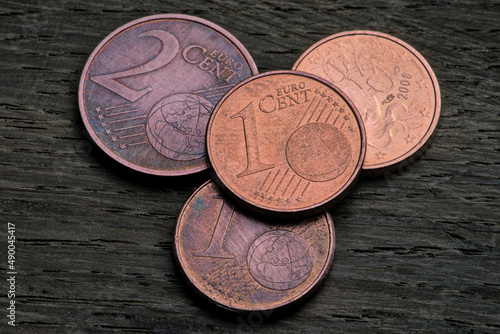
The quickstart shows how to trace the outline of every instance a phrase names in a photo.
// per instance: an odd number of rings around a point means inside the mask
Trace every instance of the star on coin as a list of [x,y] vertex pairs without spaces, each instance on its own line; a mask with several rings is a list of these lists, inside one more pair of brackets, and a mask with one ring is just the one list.
[[112,136],[111,139],[113,142],[116,142],[117,138],[118,137]]
[[120,144],[120,148],[123,149],[127,148],[128,147],[124,144]]
[[430,117],[430,113],[424,106],[424,109],[420,111],[419,111],[423,118],[424,117]]
[[102,111],[101,107],[96,107],[95,110],[95,112],[99,112],[98,113]]
[[98,117],[99,120],[101,120],[105,117],[101,114],[99,114]]
[[322,57],[316,56],[315,55],[311,56],[308,60],[309,60],[311,64],[320,65],[321,65]]
[[411,134],[409,134],[404,138],[407,144],[412,142],[414,138],[409,135]]
[[107,133],[105,134],[109,134],[107,135],[111,134],[111,130],[109,129],[108,128],[105,132]]
[[397,58],[398,58],[402,61],[408,60],[407,59],[406,53],[403,49],[403,52],[399,53],[398,52]]
[[347,48],[347,46],[350,46],[350,43],[346,41],[342,41],[339,43],[334,43],[340,46],[339,47],[343,48]]
[[381,152],[379,152],[375,154],[378,159],[383,159],[385,157],[386,153],[384,153],[380,151]]

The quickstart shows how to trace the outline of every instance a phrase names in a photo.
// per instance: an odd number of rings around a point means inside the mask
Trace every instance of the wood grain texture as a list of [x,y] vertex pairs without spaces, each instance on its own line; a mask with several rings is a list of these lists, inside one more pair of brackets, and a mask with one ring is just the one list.
[[[8,0],[0,2],[0,192],[2,293],[0,297],[1,333],[185,333],[228,332],[423,333],[498,333],[500,329],[500,6],[499,1],[282,1],[219,0],[201,1],[17,1]],[[307,302],[285,313],[258,313],[240,315],[223,312],[200,300],[185,283],[175,265],[171,241],[178,212],[189,195],[210,176],[206,173],[177,179],[150,177],[125,169],[103,154],[86,136],[78,108],[77,94],[80,75],[88,56],[104,37],[125,23],[141,17],[161,13],[178,13],[198,16],[218,24],[236,36],[252,54],[260,72],[290,68],[303,51],[318,40],[338,32],[359,29],[384,32],[401,39],[417,49],[431,65],[440,83],[442,98],[442,116],[435,139],[421,159],[399,172],[379,178],[361,179],[352,193],[331,211],[337,229],[337,247],[333,267],[323,287]],[[7,326],[7,222],[15,223],[17,240],[16,329]]]

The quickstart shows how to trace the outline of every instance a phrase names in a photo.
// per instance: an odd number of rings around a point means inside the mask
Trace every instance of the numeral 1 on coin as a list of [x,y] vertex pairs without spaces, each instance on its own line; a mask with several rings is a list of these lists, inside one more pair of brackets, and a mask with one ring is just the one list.
[[132,69],[101,75],[93,76],[89,79],[117,94],[129,101],[134,102],[152,90],[152,87],[147,87],[141,90],[134,90],[115,80],[118,79],[138,75],[145,74],[158,69],[166,65],[172,61],[176,55],[179,49],[179,44],[175,36],[163,30],[151,30],[141,34],[137,37],[154,37],[158,39],[162,42],[162,48],[160,52],[155,58],[148,62]]
[[252,102],[243,109],[232,116],[231,119],[241,117],[243,121],[247,158],[247,165],[245,170],[237,175],[238,178],[249,175],[269,169],[274,168],[274,164],[266,164],[261,162],[258,144],[258,138],[255,114],[255,110],[253,102]]
[[217,195],[212,197],[221,199],[222,203],[222,206],[219,213],[211,240],[208,246],[204,251],[195,254],[193,255],[201,257],[224,258],[232,258],[235,256],[231,254],[222,249],[222,245],[225,239],[234,211],[234,206],[231,204],[224,201],[220,196]]

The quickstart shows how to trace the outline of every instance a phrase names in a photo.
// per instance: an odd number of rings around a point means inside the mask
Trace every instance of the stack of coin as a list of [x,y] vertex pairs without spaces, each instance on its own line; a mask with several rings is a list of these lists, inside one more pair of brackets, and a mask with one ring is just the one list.
[[83,71],[79,92],[80,109],[85,126],[96,144],[117,161],[140,172],[163,176],[188,175],[210,167],[214,181],[207,181],[186,202],[179,215],[174,236],[174,250],[180,268],[194,289],[219,306],[234,311],[251,311],[283,308],[299,301],[316,289],[325,278],[332,264],[335,245],[335,232],[332,219],[327,210],[346,195],[360,175],[379,175],[396,170],[411,162],[426,148],[435,131],[440,111],[440,97],[437,81],[430,67],[417,51],[396,38],[376,32],[356,31],[337,34],[320,41],[308,49],[296,62],[293,69],[257,74],[257,68],[248,51],[229,32],[206,20],[184,15],[157,15],[139,19],[119,28],[102,41],[91,55]]

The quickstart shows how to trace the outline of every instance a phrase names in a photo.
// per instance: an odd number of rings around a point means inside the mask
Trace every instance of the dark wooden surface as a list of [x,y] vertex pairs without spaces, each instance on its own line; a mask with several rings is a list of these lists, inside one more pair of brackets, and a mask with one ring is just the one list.
[[[251,331],[260,332],[409,333],[498,333],[500,329],[500,7],[499,1],[254,1],[222,0],[200,1],[27,1],[9,0],[0,2],[0,244],[1,292],[0,333],[191,333]],[[243,316],[219,311],[199,299],[184,282],[174,262],[171,240],[178,212],[189,195],[210,176],[206,173],[177,179],[144,176],[116,164],[86,138],[77,103],[78,78],[89,55],[103,38],[120,26],[139,17],[162,13],[183,13],[207,19],[229,30],[248,48],[261,72],[290,68],[302,52],[319,39],[346,30],[363,29],[384,32],[404,40],[418,50],[432,66],[441,85],[442,115],[434,141],[422,158],[403,171],[384,177],[360,180],[353,192],[331,211],[337,228],[337,246],[333,268],[321,289],[304,304],[285,313],[255,313]],[[17,240],[16,328],[7,327],[7,222],[15,223]]]

